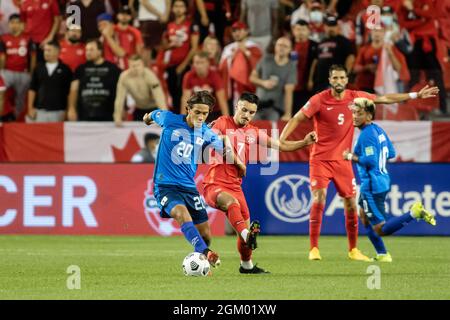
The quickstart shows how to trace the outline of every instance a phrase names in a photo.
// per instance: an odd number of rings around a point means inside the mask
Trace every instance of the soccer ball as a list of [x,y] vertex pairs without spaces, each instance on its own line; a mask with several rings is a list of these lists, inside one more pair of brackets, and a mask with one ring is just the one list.
[[183,271],[186,276],[207,276],[210,270],[210,265],[205,255],[197,252],[194,252],[187,255],[184,259],[182,265]]

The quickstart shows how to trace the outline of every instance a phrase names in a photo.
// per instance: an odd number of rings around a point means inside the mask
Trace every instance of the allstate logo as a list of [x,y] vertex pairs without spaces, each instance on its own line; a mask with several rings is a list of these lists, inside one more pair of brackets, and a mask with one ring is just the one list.
[[[147,189],[144,193],[144,197],[143,204],[145,216],[151,228],[159,234],[163,236],[179,235],[182,234],[180,228],[175,220],[173,219],[162,218],[160,215],[160,210],[157,204],[157,200],[155,199],[153,187],[153,179],[149,179],[147,186]],[[203,205],[204,204],[208,214],[208,221],[211,225],[219,211],[211,207],[207,206],[202,196]],[[198,190],[201,187],[204,175],[199,175],[195,180]]]
[[312,194],[309,185],[309,178],[301,175],[287,175],[279,178],[272,182],[266,191],[265,196],[266,205],[272,215],[283,221],[291,223],[297,223],[307,221],[309,218],[309,213],[312,203]]

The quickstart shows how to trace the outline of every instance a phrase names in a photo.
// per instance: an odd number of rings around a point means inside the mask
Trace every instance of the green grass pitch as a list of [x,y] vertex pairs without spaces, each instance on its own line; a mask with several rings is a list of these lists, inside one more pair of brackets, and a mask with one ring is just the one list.
[[[259,247],[254,254],[254,262],[271,271],[271,275],[242,275],[238,273],[239,260],[234,237],[214,237],[212,247],[221,254],[222,265],[211,277],[199,278],[187,277],[182,274],[181,263],[184,256],[192,250],[183,237],[164,238],[158,237],[48,236],[4,236],[0,237],[0,299],[222,299],[426,299],[450,299],[450,238],[438,237],[391,237],[384,240],[394,259],[392,264],[383,264],[349,261],[346,255],[347,237],[322,236],[320,242],[323,261],[307,261],[309,239],[304,236],[260,236]],[[79,266],[81,273],[81,289],[69,290],[66,283],[69,276],[66,269],[71,265]],[[381,272],[381,288],[369,290],[367,286],[368,278],[373,274],[367,274],[367,268],[371,265],[379,265]],[[360,235],[359,246],[363,252],[373,255],[374,251],[366,238]]]

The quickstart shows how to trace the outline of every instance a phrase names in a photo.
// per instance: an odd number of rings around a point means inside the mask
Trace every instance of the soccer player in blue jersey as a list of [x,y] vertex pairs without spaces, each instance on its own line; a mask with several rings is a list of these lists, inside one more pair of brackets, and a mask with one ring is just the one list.
[[392,234],[402,228],[414,219],[423,220],[432,225],[436,224],[435,219],[430,212],[425,209],[420,201],[414,203],[409,212],[401,216],[390,219],[386,221],[385,204],[385,199],[390,187],[390,178],[386,166],[387,160],[395,157],[395,150],[389,138],[383,129],[376,124],[372,122],[375,117],[375,105],[372,100],[365,98],[355,98],[352,105],[353,125],[361,130],[360,135],[355,146],[353,154],[347,150],[343,152],[343,158],[357,163],[357,167],[361,182],[359,203],[360,207],[360,217],[366,229],[369,238],[376,250],[377,254],[375,260],[383,262],[392,262],[392,258],[387,250],[381,237]]
[[[224,142],[219,136],[206,126],[205,121],[215,104],[215,98],[207,91],[199,91],[191,96],[187,103],[187,115],[175,114],[169,111],[155,110],[144,115],[143,120],[148,125],[155,123],[163,128],[160,140],[154,172],[154,193],[163,218],[173,218],[178,222],[185,237],[191,244],[196,252],[204,253],[213,267],[220,264],[219,255],[209,249],[211,234],[206,209],[194,181],[198,163],[203,159],[204,149],[209,146],[219,152],[227,155],[231,152],[229,159],[235,159],[230,147],[224,146]],[[241,164],[236,164],[241,174],[245,175],[245,166]]]

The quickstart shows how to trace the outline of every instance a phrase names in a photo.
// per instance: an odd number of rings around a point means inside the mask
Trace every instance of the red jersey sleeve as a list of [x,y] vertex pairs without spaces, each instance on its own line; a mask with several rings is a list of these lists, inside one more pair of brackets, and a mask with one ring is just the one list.
[[226,133],[226,129],[225,120],[223,117],[220,117],[211,123],[211,128],[213,131],[219,135],[223,135]]
[[317,94],[312,97],[309,100],[301,110],[308,118],[312,118],[316,113],[320,111],[320,105],[321,107],[320,100],[320,96]]

